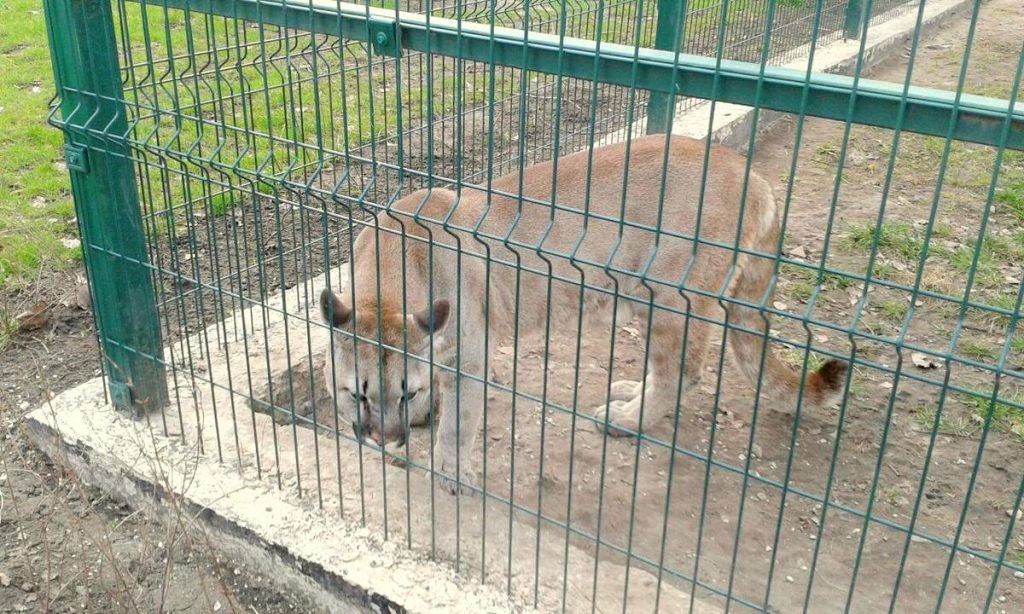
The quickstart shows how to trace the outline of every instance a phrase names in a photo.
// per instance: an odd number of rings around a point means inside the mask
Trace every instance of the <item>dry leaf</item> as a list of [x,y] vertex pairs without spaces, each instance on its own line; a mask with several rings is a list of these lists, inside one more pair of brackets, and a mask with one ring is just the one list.
[[19,326],[22,331],[30,331],[40,329],[47,323],[49,316],[49,306],[45,303],[36,303],[32,307],[16,316]]

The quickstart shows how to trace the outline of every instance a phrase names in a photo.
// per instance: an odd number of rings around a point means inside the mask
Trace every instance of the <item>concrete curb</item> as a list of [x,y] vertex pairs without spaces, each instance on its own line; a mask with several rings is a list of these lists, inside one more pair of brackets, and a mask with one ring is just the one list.
[[[747,150],[754,121],[754,109],[747,106],[720,102],[715,104],[713,123],[710,102],[702,102],[696,106],[677,113],[673,123],[672,134],[703,140],[710,135],[712,141],[743,151]],[[879,17],[879,23],[869,27],[862,70],[866,71],[894,58],[912,38],[916,25],[918,0],[912,0]],[[856,66],[860,44],[859,40],[841,40],[815,49],[814,72],[851,75]],[[926,4],[921,26],[921,38],[925,37],[971,6],[971,0],[931,0]],[[759,134],[770,130],[775,123],[791,114],[761,109],[757,116],[757,127]],[[791,53],[801,59],[785,63],[781,67],[806,72],[809,44],[796,49]],[[624,140],[627,130],[623,129],[602,139],[599,144],[608,144]],[[644,134],[646,122],[645,118],[633,123],[632,134],[634,138]]]
[[150,432],[145,421],[134,421],[103,403],[103,383],[98,378],[57,396],[48,406],[35,410],[25,419],[29,438],[50,458],[75,472],[83,481],[167,524],[182,522],[210,541],[226,558],[239,560],[292,592],[303,595],[325,612],[371,612],[393,614],[409,612],[525,612],[532,611],[515,605],[493,587],[464,581],[445,565],[428,560],[395,544],[380,540],[368,530],[315,507],[315,501],[299,500],[264,484],[255,483],[227,464],[218,463],[212,454],[201,454],[192,446]]

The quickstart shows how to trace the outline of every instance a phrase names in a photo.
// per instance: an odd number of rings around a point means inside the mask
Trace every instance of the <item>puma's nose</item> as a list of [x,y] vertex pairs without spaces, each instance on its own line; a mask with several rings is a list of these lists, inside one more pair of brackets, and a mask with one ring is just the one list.
[[371,434],[371,438],[374,442],[376,444],[380,447],[383,443],[383,438],[381,434],[374,432],[372,433]]

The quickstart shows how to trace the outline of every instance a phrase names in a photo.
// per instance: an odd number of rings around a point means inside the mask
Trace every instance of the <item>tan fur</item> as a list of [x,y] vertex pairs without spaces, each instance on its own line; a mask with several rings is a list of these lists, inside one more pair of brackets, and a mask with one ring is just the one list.
[[[543,331],[546,318],[575,326],[578,317],[606,316],[613,297],[599,290],[615,289],[620,297],[617,310],[651,319],[650,375],[645,383],[615,382],[610,401],[596,412],[615,434],[640,431],[679,408],[677,393],[680,376],[686,389],[700,381],[706,347],[712,335],[721,335],[721,326],[685,314],[721,322],[725,306],[728,323],[754,332],[728,331],[739,369],[751,380],[762,379],[762,392],[778,401],[792,400],[800,387],[800,376],[768,351],[761,370],[762,339],[768,322],[760,309],[719,301],[722,295],[760,306],[770,303],[769,286],[779,239],[779,215],[770,185],[752,172],[744,199],[745,158],[723,147],[710,148],[703,207],[699,200],[706,146],[701,142],[673,135],[664,171],[665,137],[657,135],[634,140],[629,151],[628,182],[623,200],[626,147],[624,143],[586,151],[549,162],[526,168],[522,178],[522,199],[479,191],[420,190],[402,199],[360,234],[353,247],[354,275],[344,297],[332,297],[343,310],[354,304],[359,334],[375,339],[379,304],[385,342],[402,348],[402,322],[410,352],[423,356],[432,343],[436,360],[450,360],[457,339],[461,346],[459,370],[463,375],[457,414],[452,389],[445,396],[434,452],[436,469],[467,481],[473,478],[467,459],[476,439],[483,389],[473,378],[483,377],[483,340],[513,333],[517,322],[520,336]],[[369,388],[386,411],[402,372],[366,343],[357,349]],[[827,403],[843,386],[846,367],[832,360],[806,379],[804,402],[813,406]],[[432,285],[434,306],[450,307],[450,315],[431,335],[410,314],[430,314],[428,290]],[[352,346],[335,342],[338,371],[351,381]],[[519,194],[520,177],[512,174],[493,181],[493,192]],[[551,209],[553,179],[557,179],[556,203],[570,211]],[[488,330],[484,330],[484,298],[489,299]],[[699,239],[722,245],[693,244],[699,218]],[[738,253],[734,248],[739,230],[741,248],[758,254]],[[396,432],[401,428],[380,420],[381,428]],[[580,314],[580,281],[587,286]],[[464,450],[456,468],[455,446]],[[664,205],[658,218],[664,176]],[[386,382],[384,392],[372,380]],[[402,310],[403,288],[408,304]]]

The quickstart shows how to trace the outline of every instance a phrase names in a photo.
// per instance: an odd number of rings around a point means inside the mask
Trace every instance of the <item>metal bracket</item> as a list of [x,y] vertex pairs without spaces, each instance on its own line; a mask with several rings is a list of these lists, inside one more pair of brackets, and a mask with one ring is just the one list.
[[397,22],[393,20],[384,20],[371,18],[368,22],[369,31],[372,48],[375,54],[379,55],[395,57],[400,57],[401,53],[400,36],[400,30]]
[[71,170],[79,172],[84,174],[89,172],[89,168],[87,150],[84,146],[76,144],[65,144],[65,162],[67,167]]

